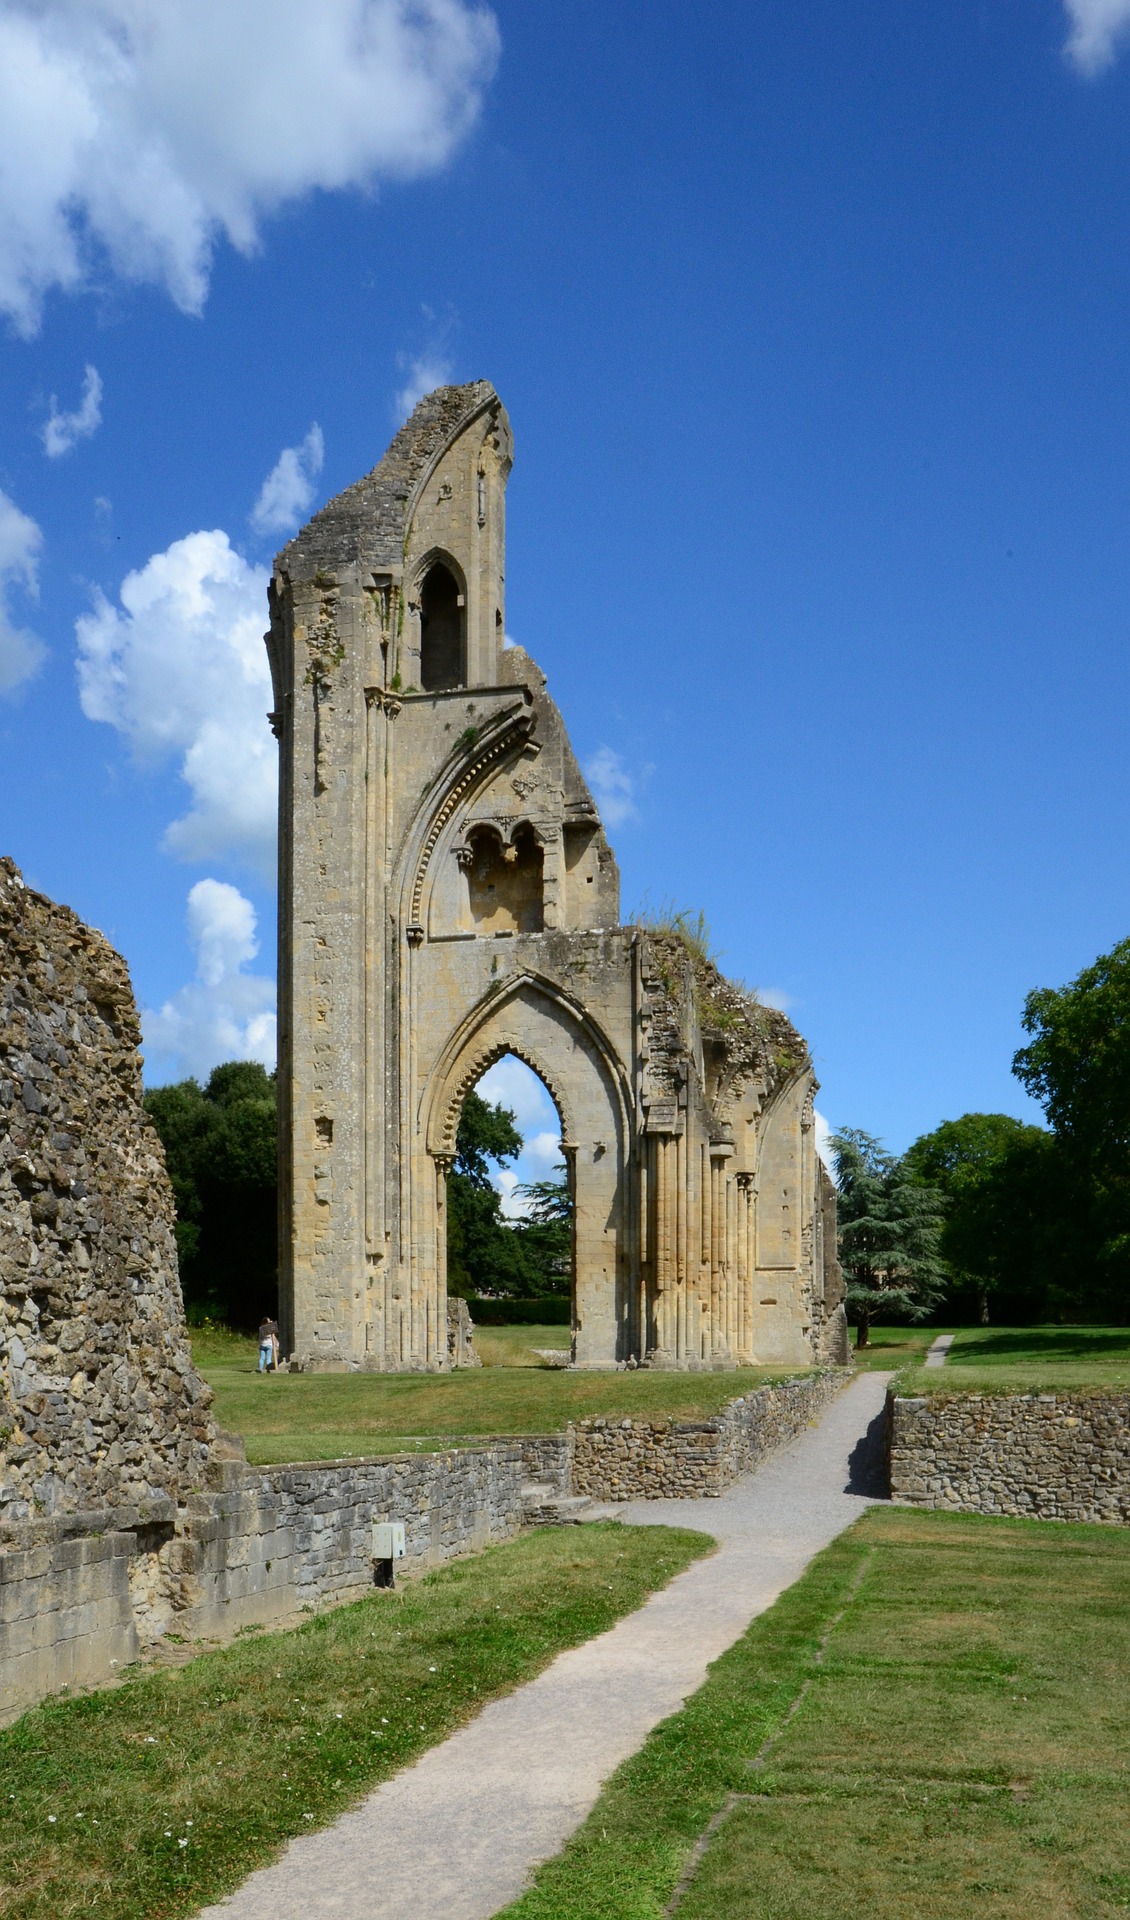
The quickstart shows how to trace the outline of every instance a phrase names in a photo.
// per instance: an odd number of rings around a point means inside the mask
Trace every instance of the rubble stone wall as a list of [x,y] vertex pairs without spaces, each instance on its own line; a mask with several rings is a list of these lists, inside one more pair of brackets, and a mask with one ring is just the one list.
[[406,1530],[406,1570],[420,1570],[515,1536],[524,1520],[523,1488],[535,1483],[610,1499],[713,1494],[808,1424],[849,1376],[840,1371],[758,1390],[706,1424],[633,1422],[630,1429],[591,1422],[562,1434],[488,1440],[474,1447],[362,1460],[253,1469],[232,1462],[212,1468],[222,1485],[173,1501],[0,1523],[0,1724],[52,1692],[104,1682],[171,1631],[187,1638],[227,1638],[242,1626],[284,1624],[300,1611],[359,1598],[373,1587],[372,1523],[403,1520]]
[[933,1394],[919,1398],[888,1397],[888,1439],[892,1498],[924,1507],[1052,1520],[1130,1523],[1130,1394],[1048,1394],[1018,1395]]
[[572,1491],[611,1501],[657,1498],[715,1497],[769,1453],[800,1434],[851,1377],[849,1370],[835,1369],[759,1389],[729,1404],[719,1415],[702,1422],[680,1422],[661,1417],[617,1420],[598,1418],[581,1422],[573,1430]]
[[226,1638],[243,1626],[285,1622],[301,1610],[359,1598],[374,1585],[371,1525],[394,1519],[406,1524],[406,1569],[423,1569],[515,1536],[523,1520],[522,1487],[535,1480],[568,1491],[569,1440],[565,1434],[492,1440],[471,1448],[352,1461],[253,1469],[233,1463],[215,1470],[225,1485],[190,1496],[179,1509],[171,1502],[6,1524],[0,1538],[0,1723],[52,1692],[106,1680],[170,1631],[191,1638]]
[[179,1496],[203,1484],[215,1441],[210,1391],[194,1370],[185,1334],[173,1229],[174,1203],[160,1142],[143,1108],[138,1022],[126,964],[106,940],[69,911],[27,887],[12,861],[0,858],[0,1519],[17,1520]]

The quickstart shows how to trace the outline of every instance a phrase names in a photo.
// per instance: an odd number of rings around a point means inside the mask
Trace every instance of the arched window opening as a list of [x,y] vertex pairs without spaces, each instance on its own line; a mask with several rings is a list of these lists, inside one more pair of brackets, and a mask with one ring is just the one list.
[[530,824],[524,823],[516,828],[507,844],[496,828],[486,826],[471,830],[468,835],[469,858],[467,870],[471,918],[475,932],[541,932],[544,927],[543,890],[543,851]]
[[[507,1054],[487,1070],[465,1098],[457,1132],[456,1158],[446,1184],[448,1293],[473,1299],[472,1316],[487,1334],[475,1336],[485,1364],[546,1364],[537,1349],[569,1349],[573,1269],[573,1198],[561,1145],[562,1123],[555,1104],[541,1078],[516,1056]],[[493,1325],[506,1326],[515,1321],[513,1338],[489,1331]],[[538,1332],[528,1322],[537,1301]]]
[[464,611],[457,582],[447,567],[438,561],[430,569],[424,580],[420,597],[421,621],[421,682],[425,691],[436,691],[459,687],[465,683],[464,656]]

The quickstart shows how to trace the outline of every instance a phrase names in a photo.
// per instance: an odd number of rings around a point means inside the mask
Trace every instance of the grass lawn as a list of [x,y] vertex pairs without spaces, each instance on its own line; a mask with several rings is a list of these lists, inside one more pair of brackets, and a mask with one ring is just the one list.
[[571,1340],[570,1329],[565,1326],[516,1325],[495,1327],[475,1326],[474,1343],[485,1368],[508,1366],[546,1367],[538,1349],[568,1352]]
[[707,1417],[741,1394],[770,1380],[795,1377],[797,1370],[763,1368],[724,1373],[576,1373],[523,1364],[514,1355],[535,1328],[484,1329],[505,1336],[510,1358],[490,1366],[443,1375],[337,1374],[257,1376],[255,1343],[219,1333],[192,1334],[194,1358],[216,1394],[215,1413],[222,1427],[242,1435],[252,1464],[352,1457],[390,1451],[435,1448],[489,1435],[558,1431],[571,1420],[591,1415],[671,1414],[688,1420]]
[[707,1684],[618,1771],[568,1849],[540,1871],[533,1889],[506,1912],[509,1920],[654,1920],[673,1910],[680,1920],[1016,1920],[1110,1920],[1130,1909],[1130,1723],[1125,1706],[1130,1672],[1130,1529],[1064,1525],[876,1508],[816,1559],[804,1577],[713,1667]]
[[897,1370],[920,1361],[939,1334],[950,1329],[920,1326],[902,1325],[871,1327],[868,1345],[861,1350],[855,1347],[856,1329],[851,1329],[851,1360],[858,1370]]
[[898,1391],[911,1394],[930,1392],[1001,1392],[1130,1390],[1130,1328],[1084,1326],[1076,1327],[1042,1326],[1016,1329],[981,1327],[958,1332],[945,1367],[926,1371],[914,1367],[899,1376]]
[[37,1708],[0,1736],[0,1911],[4,1920],[174,1920],[231,1891],[252,1867],[268,1862],[287,1838],[332,1820],[367,1790],[446,1737],[490,1699],[533,1677],[557,1652],[604,1631],[713,1544],[700,1532],[609,1524],[536,1532],[398,1588],[313,1618],[295,1631],[251,1634],[176,1669],[132,1675],[117,1689]]

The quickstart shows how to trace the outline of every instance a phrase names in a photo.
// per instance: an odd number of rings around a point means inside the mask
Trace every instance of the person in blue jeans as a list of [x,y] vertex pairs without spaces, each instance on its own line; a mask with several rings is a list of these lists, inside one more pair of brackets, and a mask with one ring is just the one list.
[[259,1327],[259,1358],[258,1369],[260,1373],[276,1370],[278,1358],[279,1332],[277,1322],[269,1316],[264,1316]]

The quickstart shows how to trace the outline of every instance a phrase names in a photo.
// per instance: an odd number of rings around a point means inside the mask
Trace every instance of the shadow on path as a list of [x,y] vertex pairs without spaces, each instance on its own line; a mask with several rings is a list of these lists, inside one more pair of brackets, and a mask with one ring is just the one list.
[[872,1500],[890,1500],[890,1490],[886,1443],[887,1412],[885,1406],[872,1419],[848,1456],[848,1478],[844,1492]]

